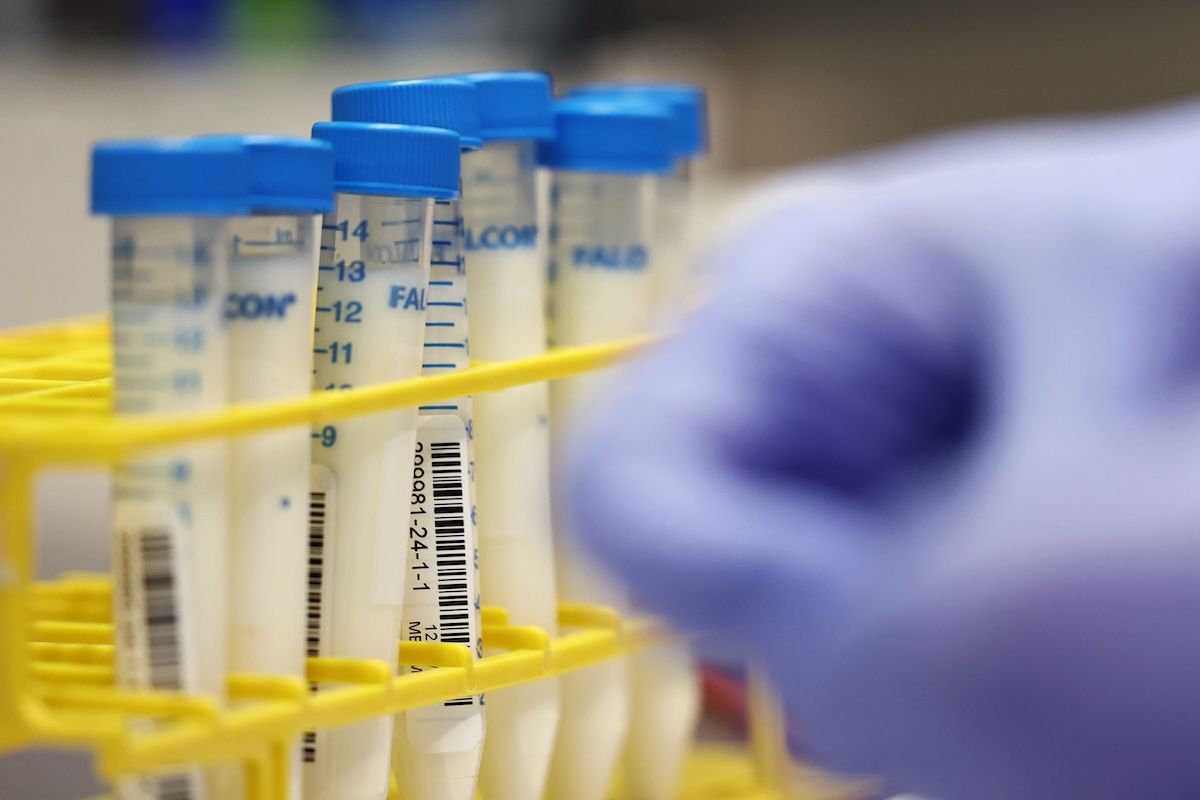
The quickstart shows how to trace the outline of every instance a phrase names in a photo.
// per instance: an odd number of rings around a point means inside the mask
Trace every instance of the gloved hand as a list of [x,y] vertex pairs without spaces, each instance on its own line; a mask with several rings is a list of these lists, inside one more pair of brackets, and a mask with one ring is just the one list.
[[674,337],[631,366],[612,396],[577,435],[567,501],[584,544],[631,584],[643,602],[689,628],[713,632],[765,663],[819,761],[836,768],[885,776],[893,786],[944,800],[1200,798],[1200,108],[1177,108],[1130,118],[1007,128],[944,139],[838,164],[802,177],[708,253],[718,277],[709,303]]

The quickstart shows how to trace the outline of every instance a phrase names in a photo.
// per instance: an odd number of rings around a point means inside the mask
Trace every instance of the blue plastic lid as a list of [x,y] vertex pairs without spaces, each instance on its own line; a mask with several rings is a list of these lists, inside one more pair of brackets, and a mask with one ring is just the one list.
[[164,215],[183,214],[216,215],[246,214],[252,212],[248,178],[249,169],[244,147],[226,138],[213,138],[108,141],[95,144],[92,153],[91,207],[94,213],[118,215]]
[[482,137],[485,141],[526,139],[547,140],[554,137],[552,113],[553,100],[551,77],[545,73],[526,71],[480,72],[451,76],[470,83],[477,88]]
[[572,89],[571,96],[598,96],[609,95],[644,99],[648,101],[665,103],[670,109],[673,117],[673,140],[677,157],[695,157],[708,151],[708,133],[706,97],[702,87],[679,83],[629,83],[607,82],[585,84]]
[[317,122],[312,129],[312,137],[333,145],[335,164],[335,189],[341,192],[372,195],[428,197],[438,199],[458,198],[460,177],[460,140],[458,135],[443,128],[349,122]]
[[332,120],[344,122],[359,122],[419,126],[447,129],[459,135],[462,148],[473,149],[482,146],[478,93],[473,85],[462,80],[449,78],[431,78],[418,80],[389,81],[355,84],[337,88],[332,95]]
[[332,147],[326,142],[303,138],[260,135],[225,135],[202,137],[209,141],[225,141],[244,148],[247,158],[249,202],[256,211],[291,211],[326,212],[332,210],[334,187],[334,156]]
[[670,173],[673,160],[671,115],[660,105],[630,99],[596,95],[559,100],[554,104],[555,140],[538,143],[538,163],[547,167],[569,170],[622,173]]

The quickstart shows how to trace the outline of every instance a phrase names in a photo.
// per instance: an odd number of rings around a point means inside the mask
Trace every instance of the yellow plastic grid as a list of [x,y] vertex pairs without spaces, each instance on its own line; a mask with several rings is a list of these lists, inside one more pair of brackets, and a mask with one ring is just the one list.
[[[484,646],[501,652],[477,660],[465,645],[400,642],[396,663],[438,666],[442,669],[397,675],[394,664],[366,660],[309,658],[306,680],[339,687],[311,695],[305,682],[295,677],[237,674],[228,676],[229,706],[221,708],[207,698],[160,691],[118,689],[113,684],[110,584],[107,576],[67,575],[53,582],[35,582],[33,507],[35,482],[45,468],[69,465],[109,466],[142,449],[186,440],[231,436],[298,424],[318,425],[341,418],[559,378],[610,365],[646,343],[640,340],[554,351],[532,359],[474,366],[463,372],[335,392],[320,392],[299,400],[233,407],[217,412],[151,420],[120,419],[111,414],[111,354],[107,321],[89,319],[0,334],[0,752],[33,745],[91,748],[105,779],[177,765],[241,762],[248,799],[269,800],[286,797],[289,744],[303,731],[331,727],[474,693],[490,692],[622,656],[655,641],[662,633],[652,620],[624,620],[608,608],[562,604],[558,622],[573,632],[551,639],[543,629],[510,624],[503,609],[484,609]],[[698,749],[689,767],[682,797],[700,799],[848,796],[822,779],[787,763],[780,722],[762,703],[753,728],[751,755],[731,748]],[[128,724],[139,717],[157,720],[152,728]]]

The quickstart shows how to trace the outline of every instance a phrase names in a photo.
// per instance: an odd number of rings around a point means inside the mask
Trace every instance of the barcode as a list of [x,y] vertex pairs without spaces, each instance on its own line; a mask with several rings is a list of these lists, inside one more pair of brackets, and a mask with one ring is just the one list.
[[156,800],[188,800],[192,797],[191,788],[191,783],[187,775],[174,775],[158,779],[155,794]]
[[[327,503],[325,491],[311,491],[309,507],[308,569],[306,607],[306,656],[315,657],[320,655],[325,547]],[[302,758],[305,763],[314,763],[316,759],[316,731],[308,731],[303,734]],[[315,684],[309,688],[316,690]]]
[[[177,579],[173,543],[170,530],[160,527],[142,529],[138,541],[142,572],[143,614],[146,634],[149,686],[155,689],[181,690],[183,686],[182,675],[182,659],[179,622],[179,583]],[[190,775],[184,773],[153,778],[151,794],[157,800],[191,800],[194,796]]]
[[[460,441],[430,443],[430,461],[438,604],[441,642],[471,645],[471,599],[469,593],[468,570],[471,564],[466,548],[466,513],[464,497],[464,443]],[[466,706],[474,703],[473,696],[445,701],[444,706]]]
[[170,531],[165,528],[150,528],[142,531],[138,541],[141,560],[144,613],[143,619],[146,631],[149,684],[151,688],[177,690],[182,689],[179,619],[176,575]]

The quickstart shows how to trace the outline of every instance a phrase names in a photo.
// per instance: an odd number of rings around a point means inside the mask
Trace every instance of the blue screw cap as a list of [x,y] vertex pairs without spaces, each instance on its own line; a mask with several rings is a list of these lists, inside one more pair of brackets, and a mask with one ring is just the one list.
[[438,199],[458,198],[460,177],[460,137],[450,130],[430,127],[349,122],[318,122],[312,128],[312,138],[327,142],[333,147],[335,166],[334,184],[337,191],[371,195],[427,197]]
[[132,140],[99,142],[92,148],[91,208],[94,213],[118,215],[229,215],[250,213],[252,209],[248,188],[249,170],[244,148],[238,143],[218,138]]
[[453,77],[474,85],[478,91],[478,98],[482,138],[487,141],[532,139],[547,140],[554,137],[552,83],[549,75],[540,72],[522,71],[464,73]]
[[660,105],[622,97],[589,96],[567,98],[554,103],[555,140],[538,143],[538,164],[555,169],[620,173],[649,173],[666,174],[671,171],[673,159],[671,115]]
[[632,83],[607,82],[585,84],[572,89],[571,96],[619,96],[666,104],[673,116],[673,145],[677,157],[688,158],[699,156],[708,151],[708,128],[706,95],[701,87],[682,83]]
[[452,131],[460,137],[462,148],[475,149],[482,145],[479,105],[477,90],[472,84],[453,78],[431,78],[416,80],[388,81],[354,84],[337,88],[332,95],[332,120],[342,122],[376,123],[440,128]]
[[224,135],[201,137],[208,141],[225,141],[242,147],[247,157],[249,201],[255,211],[290,211],[320,213],[332,210],[334,187],[334,155],[332,147],[327,142],[291,137],[260,135]]

